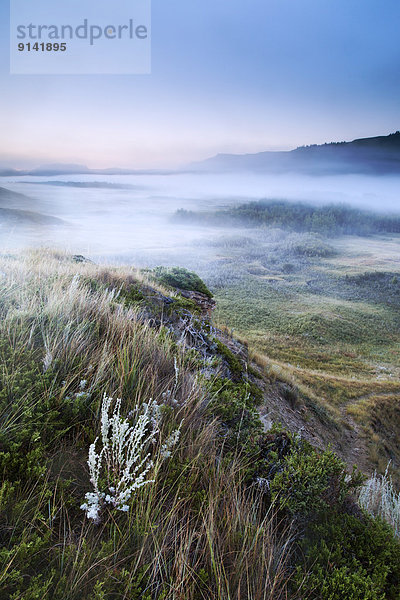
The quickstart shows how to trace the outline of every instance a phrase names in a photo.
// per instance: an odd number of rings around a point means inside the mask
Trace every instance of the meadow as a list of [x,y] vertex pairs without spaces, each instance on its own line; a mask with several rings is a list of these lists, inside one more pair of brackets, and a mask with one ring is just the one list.
[[[197,269],[214,291],[217,300],[216,321],[247,342],[256,361],[268,372],[295,387],[301,399],[325,410],[340,429],[353,429],[364,454],[361,458],[364,468],[384,471],[389,461],[398,478],[400,462],[396,441],[400,433],[400,415],[398,407],[400,388],[400,240],[399,234],[327,235],[311,231],[297,231],[274,227],[255,227],[254,222],[237,222],[237,229],[208,238],[217,255],[209,265],[199,263]],[[209,234],[213,229],[207,224]]]

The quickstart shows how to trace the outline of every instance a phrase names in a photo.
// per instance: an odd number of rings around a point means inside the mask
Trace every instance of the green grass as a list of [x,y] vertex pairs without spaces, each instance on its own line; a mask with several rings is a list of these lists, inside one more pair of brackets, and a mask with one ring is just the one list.
[[[333,361],[332,369],[340,371],[339,355],[344,369],[360,368],[362,363],[367,371],[371,371],[371,367],[367,365],[372,350],[383,350],[393,363],[393,357],[388,354],[400,340],[400,334],[398,322],[399,311],[394,308],[362,302],[353,302],[320,295],[310,295],[307,289],[299,290],[297,285],[287,282],[278,288],[269,281],[259,277],[246,275],[239,283],[217,291],[216,297],[218,301],[217,318],[254,343],[259,349],[265,351],[270,345],[270,356],[277,359],[298,364],[293,357],[304,355],[302,359],[309,363],[301,365],[311,368],[323,357],[326,362]],[[316,357],[315,364],[309,356],[310,353]]]
[[[276,235],[254,234],[253,245],[223,247],[224,258],[228,266],[222,266],[221,270],[230,269],[226,276],[209,274],[207,281],[215,283],[215,296],[217,301],[216,320],[248,342],[251,349],[264,356],[267,370],[276,366],[284,379],[297,386],[304,395],[333,411],[339,420],[346,419],[345,414],[351,414],[368,433],[365,415],[351,409],[365,397],[388,394],[393,400],[400,395],[400,298],[397,275],[400,271],[397,260],[400,243],[400,236],[330,239],[329,243],[335,251],[331,256],[294,257],[291,249],[298,246],[302,240],[292,234],[282,234],[282,241],[276,241]],[[381,465],[395,455],[400,460],[400,451],[385,451],[383,442],[380,437],[379,450],[370,442],[372,463]]]

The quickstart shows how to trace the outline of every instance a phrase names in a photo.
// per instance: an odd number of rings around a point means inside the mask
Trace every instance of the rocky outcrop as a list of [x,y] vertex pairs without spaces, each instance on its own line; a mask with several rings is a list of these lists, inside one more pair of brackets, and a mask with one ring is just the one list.
[[195,291],[191,291],[180,289],[176,291],[183,297],[193,301],[200,309],[204,314],[211,316],[212,312],[215,308],[216,304],[215,300],[200,292]]

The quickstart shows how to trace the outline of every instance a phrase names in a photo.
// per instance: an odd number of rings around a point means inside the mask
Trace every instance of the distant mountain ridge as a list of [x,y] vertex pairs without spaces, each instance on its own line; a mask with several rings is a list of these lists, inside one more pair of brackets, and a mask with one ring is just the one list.
[[55,164],[45,165],[31,169],[19,169],[4,167],[0,167],[0,176],[14,177],[23,176],[43,176],[47,177],[67,175],[121,175],[164,174],[169,174],[175,172],[170,170],[144,169],[133,169],[119,168],[115,167],[102,169],[91,169],[84,165],[74,164],[61,164]]
[[269,151],[247,154],[220,154],[202,161],[191,163],[180,169],[138,169],[118,168],[92,169],[80,164],[50,164],[31,169],[17,169],[0,166],[0,176],[39,176],[86,175],[166,175],[193,172],[228,172],[245,170],[272,173],[296,172],[314,174],[344,174],[349,173],[400,174],[400,130],[388,135],[356,139],[349,142],[344,141],[302,146],[290,151]]
[[204,161],[192,164],[190,169],[200,171],[234,171],[247,170],[261,172],[286,172],[290,171],[314,174],[375,173],[400,173],[400,130],[387,136],[381,136],[357,139],[349,142],[335,142],[318,145],[302,146],[290,151],[269,151],[250,154],[237,155],[233,154],[219,154]]

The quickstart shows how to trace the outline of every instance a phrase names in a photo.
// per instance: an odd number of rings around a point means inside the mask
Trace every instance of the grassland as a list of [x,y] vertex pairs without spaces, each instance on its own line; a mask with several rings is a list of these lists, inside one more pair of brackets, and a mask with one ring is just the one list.
[[400,396],[400,235],[383,235],[326,237],[313,233],[295,233],[282,230],[246,227],[212,242],[218,255],[209,269],[203,267],[200,271],[214,292],[217,302],[216,320],[247,341],[255,356],[266,372],[274,373],[296,387],[304,397],[326,409],[341,426],[354,428],[368,454],[366,462],[384,472],[388,461],[399,475],[400,455],[394,442],[400,435],[400,421],[397,415]]

